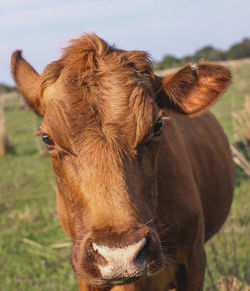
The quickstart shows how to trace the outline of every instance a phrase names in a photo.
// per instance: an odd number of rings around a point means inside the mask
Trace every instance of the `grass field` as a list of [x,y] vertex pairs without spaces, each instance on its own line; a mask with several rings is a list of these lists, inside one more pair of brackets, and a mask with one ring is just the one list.
[[[8,291],[17,290],[77,290],[76,278],[71,268],[70,259],[71,250],[69,241],[60,226],[56,211],[55,194],[55,184],[48,155],[39,156],[35,143],[35,134],[33,113],[20,107],[20,101],[13,98],[6,101],[6,108],[5,113],[7,130],[10,140],[15,145],[15,153],[9,153],[0,159],[0,290]],[[220,233],[207,244],[208,270],[206,277],[205,290],[228,290],[233,291],[244,290],[245,284],[250,284],[249,261],[249,230],[250,210],[249,206],[250,194],[250,179],[237,166],[236,171],[236,182],[235,197],[230,217]],[[245,97],[250,94],[250,64],[243,64],[239,66],[232,66],[234,81],[230,88],[217,104],[213,106],[212,111],[221,122],[231,142],[235,142],[232,118],[232,112],[240,110],[243,105]],[[234,285],[239,287],[226,289],[226,284],[223,276],[234,278]]]

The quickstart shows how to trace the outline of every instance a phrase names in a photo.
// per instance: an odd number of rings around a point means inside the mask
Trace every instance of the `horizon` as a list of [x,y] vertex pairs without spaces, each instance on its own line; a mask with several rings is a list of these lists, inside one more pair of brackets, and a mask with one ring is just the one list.
[[153,61],[160,61],[166,55],[172,55],[178,58],[193,54],[198,50],[204,47],[209,46],[226,51],[233,45],[240,42],[245,38],[249,38],[250,16],[249,18],[250,4],[249,0],[211,0],[208,4],[197,0],[179,0],[174,3],[164,0],[148,1],[144,0],[75,0],[69,3],[65,0],[39,0],[35,2],[31,0],[10,0],[6,3],[0,0],[0,32],[3,37],[0,46],[0,82],[12,86],[14,85],[9,68],[11,53],[17,49],[21,49],[26,60],[40,73],[46,65],[60,57],[60,51],[70,39],[75,38],[83,33],[94,32],[110,44],[115,44],[116,47],[127,50],[143,50],[149,53]]

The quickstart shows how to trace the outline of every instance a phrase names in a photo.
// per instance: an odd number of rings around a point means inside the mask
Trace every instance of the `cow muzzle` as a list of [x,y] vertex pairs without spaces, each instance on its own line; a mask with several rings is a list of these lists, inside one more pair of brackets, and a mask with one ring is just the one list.
[[[104,243],[98,243],[90,239],[85,243],[85,256],[83,257],[84,263],[81,263],[85,270],[91,276],[87,276],[79,272],[79,267],[74,268],[81,277],[90,283],[90,285],[124,285],[133,282],[146,275],[150,275],[159,270],[162,266],[162,253],[158,238],[156,243],[155,240],[151,235],[148,234],[131,243],[123,246],[111,246]],[[74,260],[72,260],[73,268],[74,266]]]
[[94,252],[103,258],[106,262],[106,264],[99,264],[98,267],[100,271],[102,278],[106,280],[111,280],[122,281],[127,278],[138,278],[144,275],[146,272],[147,263],[146,258],[143,257],[143,250],[147,243],[147,239],[144,237],[139,241],[125,247],[121,248],[111,248],[107,246],[103,246],[93,243],[92,246]]

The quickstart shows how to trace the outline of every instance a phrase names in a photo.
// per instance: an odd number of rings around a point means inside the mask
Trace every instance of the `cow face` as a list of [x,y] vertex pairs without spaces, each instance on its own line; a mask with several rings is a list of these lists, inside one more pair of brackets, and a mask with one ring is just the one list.
[[221,66],[204,63],[194,68],[186,66],[178,72],[163,79],[159,78],[154,75],[146,53],[137,51],[127,52],[113,48],[95,35],[86,35],[74,41],[65,50],[61,59],[48,65],[42,74],[38,74],[21,56],[20,50],[14,53],[12,59],[12,72],[19,89],[30,106],[44,118],[38,132],[49,149],[58,190],[57,194],[58,212],[64,228],[73,241],[72,264],[75,272],[89,284],[94,285],[127,284],[147,274],[152,274],[162,267],[162,251],[159,237],[156,230],[155,219],[157,215],[157,150],[159,145],[165,117],[161,108],[167,108],[186,114],[194,114],[203,110],[223,93],[230,80],[230,73]]

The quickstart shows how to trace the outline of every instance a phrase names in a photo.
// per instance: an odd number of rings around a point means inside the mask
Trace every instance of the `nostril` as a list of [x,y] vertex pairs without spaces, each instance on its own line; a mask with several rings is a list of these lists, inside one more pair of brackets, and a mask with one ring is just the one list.
[[86,253],[88,260],[95,262],[98,264],[102,265],[107,263],[106,259],[105,258],[99,250],[99,246],[94,243],[90,241],[89,241],[86,246]]
[[95,253],[98,253],[98,248],[97,244],[93,243],[91,243],[91,245]]
[[86,247],[86,250],[88,254],[96,255],[97,254],[101,255],[98,248],[99,248],[98,245],[90,241],[89,241]]
[[147,236],[146,235],[145,240],[144,244],[141,247],[141,248],[138,252],[134,260],[135,262],[138,261],[144,260],[145,254],[149,246],[149,237]]
[[90,240],[86,245],[85,252],[88,258],[93,258],[93,252],[94,254],[92,243]]

